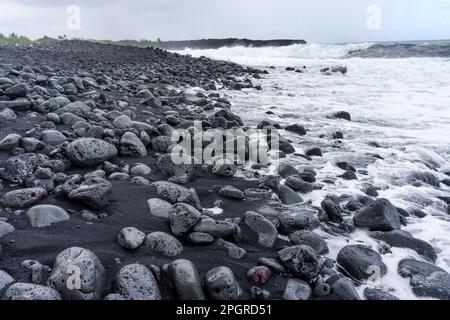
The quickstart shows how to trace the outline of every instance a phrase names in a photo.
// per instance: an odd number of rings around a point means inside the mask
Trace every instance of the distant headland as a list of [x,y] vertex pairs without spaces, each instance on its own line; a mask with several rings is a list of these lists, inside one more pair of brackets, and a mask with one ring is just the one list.
[[196,49],[215,49],[223,47],[241,46],[248,47],[265,47],[270,46],[279,47],[292,45],[297,44],[304,44],[308,43],[304,40],[277,39],[271,40],[253,40],[247,39],[228,38],[224,39],[204,39],[198,40],[176,41],[161,41],[157,42],[156,46],[163,49],[170,50],[182,50],[187,48]]

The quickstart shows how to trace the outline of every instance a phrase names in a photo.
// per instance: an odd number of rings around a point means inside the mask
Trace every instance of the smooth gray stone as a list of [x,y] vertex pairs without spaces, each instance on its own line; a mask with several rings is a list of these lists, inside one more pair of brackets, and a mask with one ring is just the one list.
[[379,270],[378,275],[381,277],[387,273],[387,266],[383,263],[382,258],[377,252],[363,245],[349,245],[343,248],[342,248],[337,257],[337,261],[344,270],[353,277],[358,280],[366,280],[373,276],[376,268]]
[[248,227],[252,230],[258,233],[258,243],[262,246],[266,248],[272,248],[278,236],[278,232],[275,226],[267,219],[263,216],[257,213],[249,211],[245,213],[245,222]]
[[206,299],[203,291],[200,278],[196,267],[191,261],[183,259],[179,259],[171,263],[168,268],[168,277],[175,292],[176,296],[178,300],[204,300]]
[[26,215],[29,221],[31,226],[35,228],[41,228],[49,226],[53,224],[65,221],[70,219],[70,215],[63,209],[57,206],[51,205],[39,205],[31,208],[27,211]]
[[145,239],[145,233],[141,232],[141,231],[134,227],[126,227],[128,228],[123,228],[119,233],[118,237],[117,238],[118,243],[125,249],[134,250],[140,247],[143,243]]
[[157,198],[152,198],[147,201],[149,206],[150,214],[155,217],[161,218],[168,219],[169,213],[172,208],[172,204],[164,200]]

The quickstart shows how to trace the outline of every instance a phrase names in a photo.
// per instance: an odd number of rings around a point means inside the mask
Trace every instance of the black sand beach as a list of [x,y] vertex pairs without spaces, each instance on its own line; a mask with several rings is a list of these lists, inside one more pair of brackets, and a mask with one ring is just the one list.
[[[365,195],[355,199],[329,195],[318,209],[303,201],[300,195],[320,188],[325,181],[316,181],[314,170],[299,171],[289,166],[279,167],[279,173],[287,181],[280,184],[280,177],[260,175],[257,170],[247,171],[233,163],[216,161],[211,165],[172,165],[169,155],[174,142],[170,140],[172,129],[193,129],[194,121],[201,121],[205,128],[227,129],[236,128],[248,129],[223,94],[229,89],[264,90],[252,82],[267,72],[227,62],[184,56],[160,50],[96,44],[82,41],[61,41],[56,43],[31,47],[0,46],[0,272],[0,295],[5,299],[217,299],[283,299],[290,300],[333,299],[356,300],[360,299],[395,300],[394,296],[377,288],[366,290],[361,297],[355,286],[371,277],[370,268],[376,267],[382,275],[387,272],[380,253],[362,246],[348,246],[341,251],[336,262],[323,256],[329,252],[326,241],[311,231],[318,229],[343,237],[360,227],[378,233],[373,235],[394,246],[403,246],[418,251],[429,262],[408,260],[401,261],[398,273],[413,280],[411,284],[416,295],[444,299],[450,298],[449,274],[432,264],[437,254],[432,246],[401,231],[408,214],[380,197],[373,186],[366,186]],[[166,199],[172,208],[163,210],[168,217],[162,218],[150,213],[148,199]],[[67,271],[74,264],[81,272],[81,288],[65,288],[73,273]],[[280,155],[296,152],[290,142],[280,137]],[[343,179],[354,179],[355,168],[342,162]],[[136,227],[125,243],[116,240],[122,229]],[[321,148],[312,148],[298,157],[308,158],[321,155]],[[303,127],[294,124],[286,129],[301,136],[307,133]],[[344,111],[330,116],[351,122],[351,115]],[[259,129],[280,129],[267,120],[259,125]],[[192,87],[200,88],[195,96],[185,91]],[[253,179],[238,178],[236,172],[249,175]],[[421,177],[431,184],[432,177]],[[224,211],[215,215],[218,206]],[[38,207],[49,204],[57,207]],[[68,253],[64,250],[79,247]]]

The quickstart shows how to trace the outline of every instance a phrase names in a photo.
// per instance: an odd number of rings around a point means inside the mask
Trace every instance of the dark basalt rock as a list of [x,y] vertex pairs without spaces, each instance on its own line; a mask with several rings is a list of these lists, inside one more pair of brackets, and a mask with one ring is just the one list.
[[342,268],[355,279],[360,280],[366,280],[370,277],[377,274],[380,276],[386,275],[387,270],[386,266],[383,262],[381,257],[378,253],[363,245],[350,245],[343,248],[338,254],[337,261]]
[[432,262],[435,262],[437,258],[437,254],[434,248],[428,243],[422,240],[414,238],[411,234],[405,231],[397,230],[387,232],[372,232],[371,236],[375,238],[383,241],[389,245],[394,247],[407,248],[414,250],[426,259]]
[[401,224],[399,214],[397,210],[388,200],[384,199],[379,199],[373,203],[356,213],[353,220],[355,225],[358,227],[371,229],[369,230],[373,231],[390,231],[400,229]]
[[325,240],[315,233],[308,230],[302,230],[293,232],[289,237],[292,243],[296,245],[306,245],[312,248],[318,253],[322,255],[327,254],[329,250],[328,246]]
[[285,128],[286,131],[292,132],[302,136],[306,135],[307,133],[306,129],[302,126],[298,124],[292,124],[294,125],[290,125]]
[[401,261],[398,267],[398,271],[401,276],[410,278],[410,284],[415,294],[419,296],[430,297],[446,300],[450,300],[450,275],[445,270],[430,264],[424,262],[407,259]]
[[350,301],[361,300],[361,298],[358,293],[353,282],[350,279],[341,277],[337,275],[337,276],[330,277],[327,281],[331,288],[331,292],[330,295],[325,297],[326,299],[333,300],[346,300]]
[[277,193],[279,198],[283,204],[288,205],[298,204],[303,202],[303,201],[302,197],[293,190],[290,188],[284,185],[279,185],[277,188]]
[[300,245],[286,248],[278,252],[278,256],[280,260],[286,268],[288,268],[293,274],[301,279],[308,280],[315,278],[321,271],[323,267],[323,263],[322,259],[315,250],[308,246]]
[[332,116],[333,118],[342,119],[349,121],[352,121],[350,113],[349,113],[345,111],[341,111],[334,113]]
[[299,171],[292,166],[288,164],[283,164],[283,163],[279,165],[278,172],[283,178],[287,178],[294,175],[298,175],[299,173]]
[[376,189],[372,184],[368,183],[363,183],[359,189],[367,195],[372,197],[376,197],[379,195],[377,190]]
[[336,203],[329,199],[326,199],[322,201],[321,206],[323,210],[324,210],[328,217],[332,222],[339,223],[343,222],[343,218],[342,213],[340,208]]
[[311,183],[307,182],[302,179],[297,175],[293,175],[295,176],[291,176],[285,181],[285,185],[289,187],[295,191],[303,193],[309,193],[313,191],[315,186]]
[[370,288],[366,288],[364,291],[364,296],[366,300],[387,301],[393,301],[398,300],[400,299],[380,289]]
[[314,156],[321,157],[323,156],[322,151],[321,149],[317,147],[312,147],[314,148],[311,148],[305,151],[305,155],[308,156]]
[[295,231],[300,230],[311,230],[319,226],[319,222],[317,220],[315,216],[315,212],[307,209],[304,209],[293,212],[287,211],[289,212],[282,212],[278,217],[280,224],[279,228],[281,233],[288,235]]

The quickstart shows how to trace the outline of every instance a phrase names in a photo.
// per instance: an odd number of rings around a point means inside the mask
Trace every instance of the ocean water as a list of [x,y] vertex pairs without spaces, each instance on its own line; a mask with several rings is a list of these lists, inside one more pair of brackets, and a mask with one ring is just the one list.
[[[320,146],[325,156],[308,161],[293,157],[280,160],[295,164],[298,168],[311,167],[317,170],[319,181],[328,178],[336,180],[335,185],[326,184],[323,189],[302,197],[318,207],[326,194],[361,194],[360,184],[367,181],[379,188],[380,196],[388,199],[397,206],[407,210],[420,209],[428,214],[425,218],[408,217],[408,226],[402,228],[415,236],[432,244],[438,252],[437,265],[450,273],[450,220],[445,203],[438,198],[450,195],[450,188],[442,184],[438,188],[414,180],[415,172],[428,172],[443,180],[450,177],[450,149],[450,46],[448,42],[382,43],[364,43],[333,45],[313,44],[283,47],[251,48],[237,47],[212,50],[185,50],[180,53],[230,61],[270,71],[263,79],[253,81],[263,86],[263,91],[250,90],[226,91],[233,103],[233,111],[241,116],[247,125],[257,125],[261,120],[268,119],[283,125],[298,123],[304,125],[309,132],[304,138],[285,132],[281,133],[293,141],[298,153],[312,146]],[[392,253],[382,256],[389,272],[381,279],[381,288],[403,299],[418,299],[411,290],[408,279],[401,278],[397,272],[398,262],[405,258],[423,260],[414,250],[392,248]],[[360,230],[347,237],[334,236],[318,231],[327,241],[330,247],[329,257],[335,259],[340,249],[345,245],[363,243],[377,251],[379,244],[364,231]],[[335,164],[340,161],[346,161],[363,171],[358,174],[358,181],[344,181],[335,177],[343,173]],[[320,72],[321,67],[345,66],[349,69],[346,75],[339,74],[325,75]],[[352,116],[352,122],[327,117],[337,111],[348,111]],[[341,131],[345,138],[342,144],[338,144],[329,137],[334,131]],[[304,73],[285,71],[286,67],[300,68]],[[358,287],[361,292],[369,283]],[[272,111],[274,115],[267,115],[266,111]]]

